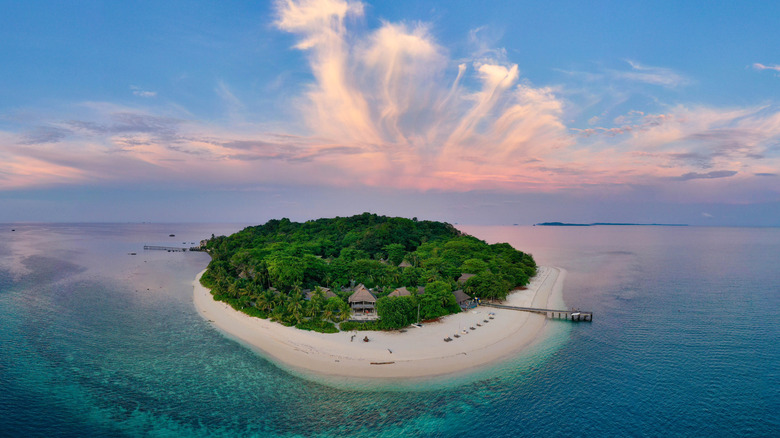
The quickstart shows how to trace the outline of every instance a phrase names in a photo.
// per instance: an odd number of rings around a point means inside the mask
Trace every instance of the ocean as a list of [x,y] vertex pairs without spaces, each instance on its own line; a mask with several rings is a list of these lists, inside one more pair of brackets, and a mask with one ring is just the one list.
[[0,436],[142,436],[165,437],[230,436],[453,436],[484,437],[547,436],[780,436],[780,229],[631,226],[568,227],[458,226],[464,231],[492,243],[503,241],[532,254],[540,265],[563,267],[567,272],[564,294],[565,305],[595,312],[592,324],[550,320],[546,338],[517,358],[470,376],[400,388],[352,388],[292,375],[214,329],[195,312],[190,282],[209,262],[208,254],[193,252],[143,251],[143,245],[184,246],[215,234],[229,234],[243,227],[235,224],[0,224]]

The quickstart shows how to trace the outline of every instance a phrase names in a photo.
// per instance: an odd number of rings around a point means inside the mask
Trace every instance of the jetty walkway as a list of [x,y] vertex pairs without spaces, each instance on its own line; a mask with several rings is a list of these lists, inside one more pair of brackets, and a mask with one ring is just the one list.
[[482,303],[481,306],[520,311],[526,311],[545,315],[547,318],[556,319],[564,319],[577,322],[583,321],[586,322],[592,322],[593,314],[590,312],[581,311],[576,309],[568,310],[559,310],[512,306],[490,303]]
[[148,245],[144,245],[144,250],[155,250],[171,252],[185,252],[189,249],[185,247],[174,247],[162,246]]

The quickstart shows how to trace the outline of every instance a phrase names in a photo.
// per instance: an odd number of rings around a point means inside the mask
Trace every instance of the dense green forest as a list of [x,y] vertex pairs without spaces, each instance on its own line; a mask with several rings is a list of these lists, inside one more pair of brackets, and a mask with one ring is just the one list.
[[[272,220],[263,225],[250,227],[230,236],[211,236],[204,247],[213,259],[201,279],[203,285],[210,288],[215,298],[251,315],[274,320],[303,329],[331,332],[338,331],[335,324],[341,322],[341,329],[387,329],[403,327],[415,321],[419,311],[420,319],[426,320],[461,311],[452,292],[460,287],[472,297],[503,299],[513,288],[525,285],[536,272],[536,265],[531,255],[517,250],[505,243],[491,245],[459,231],[448,223],[364,214],[355,216],[313,220],[301,224],[288,219]],[[360,283],[373,290],[379,320],[369,324],[343,322],[350,318],[349,296],[354,292],[350,289]],[[424,286],[424,293],[400,297],[386,297],[397,288],[403,286],[417,293],[419,286]],[[456,281],[464,273],[476,274],[462,285]],[[322,288],[328,288],[337,296],[329,296]],[[310,299],[305,299],[307,290],[311,290]]]

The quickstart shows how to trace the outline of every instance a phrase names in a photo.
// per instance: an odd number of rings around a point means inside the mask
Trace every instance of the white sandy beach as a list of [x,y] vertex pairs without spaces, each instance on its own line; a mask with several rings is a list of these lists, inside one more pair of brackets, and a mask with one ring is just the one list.
[[[406,332],[342,332],[334,334],[325,334],[301,330],[241,313],[218,301],[214,301],[210,291],[199,283],[201,272],[193,283],[195,305],[201,315],[221,331],[261,352],[270,359],[303,372],[342,377],[391,379],[436,376],[460,372],[493,364],[515,355],[533,343],[541,334],[546,323],[545,316],[527,312],[481,307],[442,318],[439,322],[426,324],[421,328],[409,327]],[[513,292],[504,303],[513,306],[545,308],[560,300],[565,272],[559,268],[541,267],[527,289]],[[494,319],[489,319],[488,312],[495,312]],[[444,342],[444,337],[453,338],[453,342]],[[363,336],[368,336],[369,342],[362,342]],[[456,333],[460,334],[460,339],[452,337]]]

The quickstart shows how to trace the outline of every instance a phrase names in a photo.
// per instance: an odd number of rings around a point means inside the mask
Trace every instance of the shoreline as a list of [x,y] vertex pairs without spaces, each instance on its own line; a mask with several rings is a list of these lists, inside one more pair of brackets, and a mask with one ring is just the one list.
[[[221,332],[258,352],[278,365],[304,373],[330,377],[393,380],[415,378],[438,377],[473,371],[495,365],[517,355],[539,340],[548,320],[543,315],[497,308],[479,307],[457,314],[444,317],[438,322],[426,324],[421,328],[409,327],[406,332],[354,331],[326,334],[303,330],[247,315],[213,299],[209,289],[202,286],[198,280],[205,270],[198,274],[193,283],[194,304],[199,314]],[[548,303],[561,301],[565,270],[553,267],[539,267],[539,271],[525,290],[518,290],[510,294],[504,302],[509,305],[531,307],[547,307]],[[462,336],[450,342],[443,342],[444,337],[452,337],[456,332]],[[363,336],[368,336],[371,342],[362,342]],[[488,318],[489,312],[495,313],[493,321]],[[464,328],[469,334],[462,334]]]

